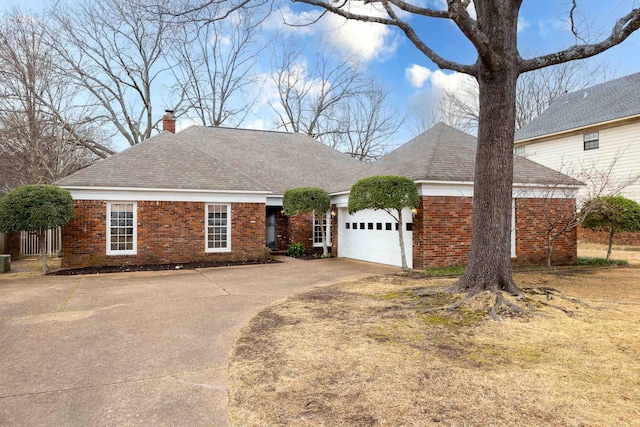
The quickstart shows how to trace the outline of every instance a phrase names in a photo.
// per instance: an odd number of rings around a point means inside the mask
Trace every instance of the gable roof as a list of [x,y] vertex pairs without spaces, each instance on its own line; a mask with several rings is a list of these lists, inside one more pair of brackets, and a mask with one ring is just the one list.
[[640,72],[593,86],[556,98],[545,111],[516,133],[514,141],[518,141],[597,124],[633,116],[640,115]]
[[317,186],[330,190],[348,188],[366,167],[362,163],[335,150],[306,135],[267,131],[192,126],[176,134],[163,133],[81,170],[56,182],[62,186],[83,186],[248,191],[262,191],[283,194],[285,190],[305,186]]
[[[439,122],[437,125],[386,155],[372,166],[370,175],[402,175],[417,181],[421,180],[432,181],[474,182],[475,162],[477,141],[475,137]],[[579,181],[520,156],[514,155],[514,183],[521,184],[555,184],[582,185]]]

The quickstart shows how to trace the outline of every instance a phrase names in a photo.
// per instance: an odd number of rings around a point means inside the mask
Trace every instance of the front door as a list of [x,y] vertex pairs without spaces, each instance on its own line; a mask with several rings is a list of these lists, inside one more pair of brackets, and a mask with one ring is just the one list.
[[266,227],[266,246],[272,249],[276,249],[277,245],[276,238],[276,219],[277,211],[271,210],[267,210]]

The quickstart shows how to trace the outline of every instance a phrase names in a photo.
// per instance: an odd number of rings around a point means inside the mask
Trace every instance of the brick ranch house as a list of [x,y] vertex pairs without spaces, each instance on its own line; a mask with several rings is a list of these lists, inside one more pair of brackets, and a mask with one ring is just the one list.
[[[365,164],[344,155],[305,135],[276,132],[192,126],[176,134],[171,131],[172,117],[165,116],[165,132],[58,181],[58,185],[70,191],[75,203],[76,217],[63,230],[62,268],[94,266],[260,259],[264,256],[265,246],[281,251],[293,242],[301,242],[310,250],[321,246],[320,229],[309,214],[287,217],[282,214],[282,199],[285,189],[318,185],[331,193],[332,207],[326,218],[332,253],[337,256],[400,266],[400,253],[395,220],[384,211],[362,211],[350,216],[346,209],[350,186],[362,177],[385,174],[404,175],[416,181],[420,196],[420,206],[415,211],[405,210],[403,229],[409,266],[414,268],[441,267],[466,263],[471,231],[475,138],[441,123],[372,164]],[[551,186],[575,192],[581,184],[577,181],[523,158],[515,156],[512,249],[514,264],[541,264],[546,257],[545,231],[540,218],[551,202],[559,211],[575,210],[575,199],[565,197],[549,200],[544,189]],[[576,232],[566,232],[555,244],[554,264],[575,263],[577,251]]]

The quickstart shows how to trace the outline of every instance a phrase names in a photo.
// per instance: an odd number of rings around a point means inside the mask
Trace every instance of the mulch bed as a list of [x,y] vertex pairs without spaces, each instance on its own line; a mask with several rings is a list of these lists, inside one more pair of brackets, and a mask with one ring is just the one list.
[[109,266],[97,267],[90,267],[70,269],[63,269],[48,273],[48,275],[74,275],[97,274],[127,272],[150,271],[177,270],[183,270],[203,268],[220,267],[247,265],[252,265],[278,263],[281,261],[271,259],[266,261],[260,261],[256,260],[252,261],[211,261],[180,263],[159,264],[137,265]]

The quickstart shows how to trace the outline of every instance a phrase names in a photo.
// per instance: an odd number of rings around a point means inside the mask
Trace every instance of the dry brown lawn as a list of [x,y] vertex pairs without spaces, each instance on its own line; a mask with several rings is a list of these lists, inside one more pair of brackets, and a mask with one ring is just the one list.
[[[640,247],[635,246],[613,245],[612,248],[612,259],[623,260],[627,260],[630,265],[640,265]],[[578,255],[582,257],[592,257],[605,258],[607,251],[607,245],[601,244],[583,242],[579,242],[578,247]]]
[[503,322],[492,322],[481,308],[483,294],[455,313],[440,311],[423,313],[419,310],[451,302],[449,297],[433,292],[454,279],[429,280],[387,276],[329,286],[276,303],[255,317],[237,338],[231,357],[229,384],[232,422],[242,426],[288,425],[295,426],[429,426],[615,426],[640,424],[640,268],[619,268],[519,274],[515,278],[522,287],[554,287],[567,296],[579,298],[584,304],[555,296],[550,301],[544,295],[531,298],[526,304],[533,315],[517,316],[503,311]]

